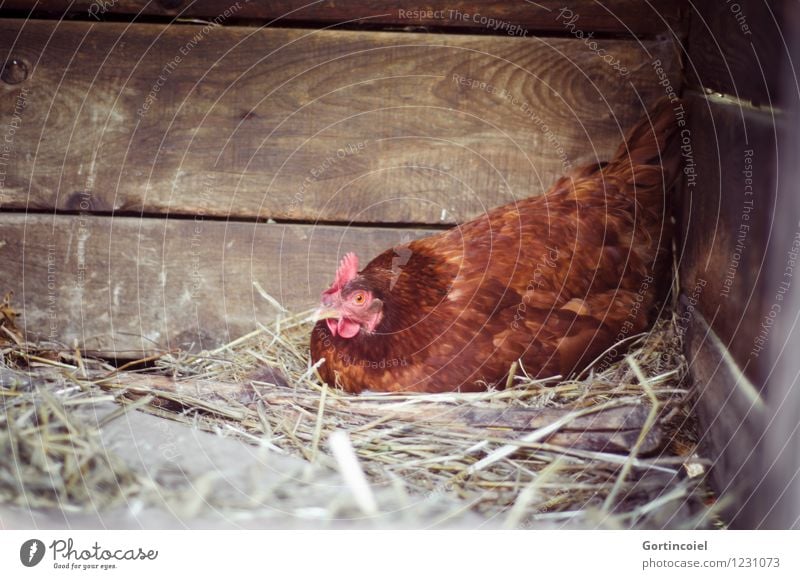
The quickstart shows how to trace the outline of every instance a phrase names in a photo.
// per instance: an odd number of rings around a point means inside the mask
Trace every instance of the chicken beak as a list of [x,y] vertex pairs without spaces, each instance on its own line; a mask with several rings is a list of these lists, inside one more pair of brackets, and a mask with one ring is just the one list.
[[340,313],[335,309],[323,306],[316,310],[313,316],[314,321],[316,322],[327,319],[337,319],[341,317]]

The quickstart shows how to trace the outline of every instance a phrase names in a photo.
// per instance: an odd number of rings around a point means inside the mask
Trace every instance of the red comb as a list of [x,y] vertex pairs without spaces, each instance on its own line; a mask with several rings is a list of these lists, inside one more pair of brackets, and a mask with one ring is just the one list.
[[333,286],[327,291],[332,292],[339,291],[343,286],[357,275],[359,263],[358,258],[355,253],[350,252],[343,257],[338,268]]

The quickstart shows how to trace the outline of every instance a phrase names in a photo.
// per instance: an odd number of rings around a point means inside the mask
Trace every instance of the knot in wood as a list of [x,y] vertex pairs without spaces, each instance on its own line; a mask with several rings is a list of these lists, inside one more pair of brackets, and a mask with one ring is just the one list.
[[0,75],[0,79],[4,82],[11,85],[18,84],[27,79],[28,75],[28,67],[26,63],[20,59],[12,58],[7,61]]

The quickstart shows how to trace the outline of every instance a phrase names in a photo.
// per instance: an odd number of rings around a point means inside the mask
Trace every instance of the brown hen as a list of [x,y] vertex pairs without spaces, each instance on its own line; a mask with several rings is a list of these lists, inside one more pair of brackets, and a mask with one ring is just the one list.
[[530,377],[566,376],[585,367],[618,342],[645,330],[661,290],[669,285],[666,271],[671,237],[667,195],[678,173],[680,155],[674,146],[676,131],[672,105],[664,100],[631,130],[609,163],[585,167],[559,180],[546,194],[499,207],[478,218],[450,230],[389,249],[360,270],[355,254],[345,255],[332,286],[323,293],[319,319],[311,335],[312,362],[325,358],[318,370],[325,381],[348,391],[477,391],[492,385],[504,387],[512,363],[519,361]]

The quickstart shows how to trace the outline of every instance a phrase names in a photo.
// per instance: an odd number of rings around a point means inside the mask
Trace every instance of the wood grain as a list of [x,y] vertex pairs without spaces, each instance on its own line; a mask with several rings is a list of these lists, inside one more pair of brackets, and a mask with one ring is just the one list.
[[[800,406],[800,356],[800,327],[795,322],[800,311],[800,286],[795,279],[782,304],[783,314],[776,324],[768,346],[769,362],[771,370],[767,396],[769,410],[768,423],[764,438],[765,451],[761,454],[761,483],[756,490],[761,511],[767,515],[761,518],[761,528],[800,530],[800,430],[798,424],[797,410]],[[779,183],[774,214],[780,217],[771,232],[771,241],[776,248],[800,247],[800,196],[797,191],[800,180],[800,133],[796,130],[789,130],[781,151],[784,161],[777,169]],[[796,276],[796,269],[788,270],[790,255],[785,249],[769,255],[770,272],[786,281],[788,272]],[[793,62],[800,63],[800,4],[794,4],[795,14],[791,44]],[[800,97],[787,100],[794,119],[800,118]]]
[[332,283],[338,258],[354,249],[365,262],[399,241],[426,233],[414,230],[239,223],[199,220],[112,218],[85,215],[59,216],[0,214],[0,288],[15,291],[14,304],[23,313],[18,325],[29,339],[56,340],[71,347],[75,340],[83,349],[130,358],[171,348],[196,350],[214,348],[257,328],[257,323],[273,320],[277,310],[254,289],[254,281],[292,312],[317,306],[320,292]]
[[[510,25],[515,25],[530,33],[537,31],[564,31],[557,17],[561,8],[566,7],[580,17],[581,27],[587,31],[610,32],[628,35],[657,34],[678,27],[684,3],[666,0],[652,0],[648,3],[630,2],[626,0],[605,0],[601,3],[590,0],[541,0],[535,3],[488,0],[480,2],[459,0],[442,1],[385,3],[374,0],[309,2],[305,0],[276,0],[268,2],[237,2],[233,0],[161,0],[143,3],[138,0],[118,0],[104,10],[103,3],[86,0],[42,0],[32,10],[31,3],[24,0],[5,0],[4,8],[42,17],[78,17],[100,19],[123,16],[132,17],[163,17],[213,19],[232,6],[241,5],[235,15],[237,20],[255,20],[283,25],[296,23],[324,25],[346,23],[352,26],[391,26],[415,29],[419,27],[451,28],[509,34]],[[488,19],[509,23],[509,27],[502,27]]]
[[702,429],[699,444],[702,454],[713,460],[710,478],[720,500],[726,500],[723,516],[734,528],[755,529],[762,523],[763,512],[759,513],[758,503],[762,500],[752,492],[758,485],[763,474],[760,455],[763,450],[763,436],[767,416],[764,400],[730,355],[725,346],[699,311],[689,310],[690,304],[684,299],[681,305],[681,316],[690,311],[692,323],[688,325],[685,337],[686,354],[698,397],[696,411]]
[[795,21],[800,11],[788,1],[738,0],[734,2],[711,0],[700,0],[693,3],[689,15],[688,57],[686,63],[687,79],[692,86],[734,96],[758,105],[775,106],[786,104],[786,93],[781,96],[782,81],[788,81],[787,88],[792,88],[796,100],[796,78],[791,78],[788,67],[789,60],[786,45],[790,38],[789,27],[793,11]]
[[18,119],[0,199],[2,206],[30,210],[66,210],[134,214],[200,214],[234,218],[269,218],[316,222],[455,223],[469,219],[494,206],[540,193],[568,168],[607,158],[630,125],[664,92],[650,61],[660,59],[675,86],[680,68],[670,41],[598,40],[597,48],[629,72],[625,77],[583,41],[570,39],[278,29],[0,20],[0,54],[22,82],[0,82],[0,122]]
[[782,300],[781,285],[786,279],[768,268],[770,255],[785,255],[790,247],[780,248],[770,237],[777,216],[774,211],[778,183],[776,168],[790,160],[783,146],[782,127],[788,119],[737,107],[696,98],[690,101],[690,142],[695,184],[685,187],[682,207],[679,264],[682,293],[697,300],[696,306],[750,379],[758,385],[765,384],[770,368],[762,339],[769,336],[776,303],[779,308]]

